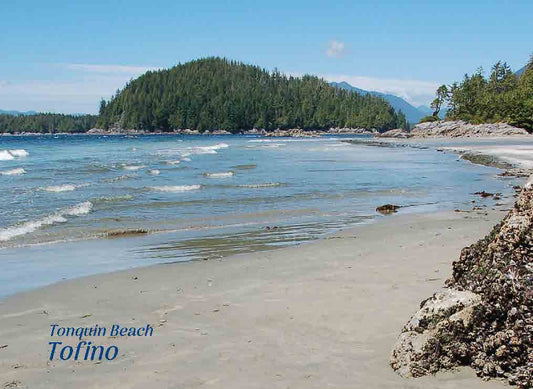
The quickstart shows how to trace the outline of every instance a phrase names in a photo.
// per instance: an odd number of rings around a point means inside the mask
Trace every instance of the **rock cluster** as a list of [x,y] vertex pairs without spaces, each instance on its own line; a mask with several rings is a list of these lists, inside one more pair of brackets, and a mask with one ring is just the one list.
[[470,124],[464,121],[439,121],[435,122],[427,122],[416,125],[411,131],[411,136],[419,138],[448,137],[487,137],[510,136],[522,136],[530,134],[526,130],[509,125],[505,123],[481,124],[478,125]]
[[321,131],[317,131],[298,129],[288,129],[286,130],[278,129],[271,132],[266,132],[263,136],[270,137],[317,137],[325,134]]
[[390,130],[383,133],[377,134],[374,136],[381,138],[401,138],[403,139],[412,137],[412,135],[408,132],[402,129],[392,129],[394,130]]
[[477,371],[478,375],[485,378],[498,377],[522,388],[533,388],[533,176],[531,176],[518,198],[513,208],[503,220],[489,235],[462,251],[460,259],[453,264],[453,277],[446,282],[447,289],[422,303],[421,308],[405,326],[391,355],[391,365],[400,375],[415,377],[467,364]]
[[380,133],[377,130],[373,129],[361,128],[330,128],[327,132],[327,134],[349,135],[376,135]]

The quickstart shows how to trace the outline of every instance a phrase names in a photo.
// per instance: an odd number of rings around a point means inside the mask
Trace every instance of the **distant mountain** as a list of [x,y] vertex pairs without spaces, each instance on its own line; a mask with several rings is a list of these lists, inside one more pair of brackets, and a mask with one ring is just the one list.
[[429,107],[424,105],[421,105],[417,107],[417,110],[424,114],[426,116],[431,115],[433,114],[433,110]]
[[33,115],[38,113],[35,111],[29,111],[23,112],[12,110],[9,111],[0,109],[0,114],[4,114],[16,116],[29,115]]
[[335,83],[337,82],[330,82],[330,85],[339,88],[364,94],[369,94],[383,98],[385,100],[397,111],[401,110],[406,116],[409,123],[417,123],[424,117],[432,114],[433,112],[430,108],[425,106],[415,107],[403,99],[397,96],[374,91],[367,91],[353,86],[345,82]]
[[526,66],[525,66],[519,70],[515,73],[516,75],[521,76],[524,72],[526,68]]

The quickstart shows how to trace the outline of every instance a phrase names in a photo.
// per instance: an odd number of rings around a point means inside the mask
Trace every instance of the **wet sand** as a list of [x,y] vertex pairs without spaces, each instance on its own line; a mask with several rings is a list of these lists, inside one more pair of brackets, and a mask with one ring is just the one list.
[[[387,216],[374,223],[359,226],[311,243],[272,251],[238,255],[218,260],[159,265],[71,280],[10,297],[0,302],[0,384],[6,387],[55,388],[326,388],[500,388],[507,386],[499,381],[483,382],[468,368],[417,379],[404,379],[396,375],[388,365],[389,354],[402,327],[419,306],[420,301],[438,289],[450,275],[452,261],[458,258],[460,250],[486,234],[506,214],[502,209],[474,212],[446,212]],[[109,338],[87,338],[97,344],[117,345],[119,352],[114,361],[49,361],[50,347],[47,342],[60,340],[75,347],[78,338],[50,338],[50,325],[73,326],[144,326],[148,323],[155,328],[153,337]]]

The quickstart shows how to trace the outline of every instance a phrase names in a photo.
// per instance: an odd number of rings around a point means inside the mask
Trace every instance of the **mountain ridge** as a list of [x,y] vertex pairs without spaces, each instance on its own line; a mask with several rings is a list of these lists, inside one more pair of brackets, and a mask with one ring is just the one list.
[[355,87],[344,81],[340,82],[330,82],[329,84],[335,87],[359,93],[364,95],[367,94],[380,97],[387,101],[396,111],[401,110],[406,116],[409,123],[414,124],[418,123],[424,117],[432,114],[432,110],[426,106],[415,107],[402,98],[395,95],[374,91],[369,91]]

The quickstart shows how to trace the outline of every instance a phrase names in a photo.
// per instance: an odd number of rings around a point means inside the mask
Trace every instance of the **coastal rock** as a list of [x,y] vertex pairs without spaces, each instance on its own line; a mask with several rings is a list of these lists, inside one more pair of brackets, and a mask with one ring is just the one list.
[[317,131],[311,130],[305,131],[302,129],[290,129],[286,130],[278,129],[277,130],[270,132],[265,133],[264,136],[269,137],[297,137],[295,138],[304,137],[318,137],[323,135],[325,133],[322,131]]
[[374,129],[360,128],[330,128],[327,132],[328,134],[349,135],[375,135],[379,133],[378,131]]
[[391,355],[390,363],[394,370],[403,377],[417,377],[430,373],[433,369],[433,365],[439,363],[434,358],[436,354],[428,354],[427,350],[439,343],[435,335],[439,328],[446,326],[448,321],[454,321],[461,322],[464,327],[470,326],[472,321],[472,308],[480,302],[480,296],[468,291],[461,291],[453,289],[445,289],[444,291],[436,293],[430,298],[422,302],[420,310],[416,313],[404,327]]
[[381,213],[382,214],[389,214],[397,212],[397,211],[400,207],[401,206],[390,204],[386,204],[376,208],[376,211]]
[[421,123],[416,125],[411,131],[412,136],[418,138],[453,137],[489,137],[512,136],[525,136],[530,135],[526,130],[509,125],[505,123],[495,123],[474,125],[460,120],[458,121],[441,121]]
[[266,131],[267,130],[254,128],[250,130],[246,130],[241,133],[244,135],[264,135],[268,132]]
[[107,132],[103,129],[96,128],[92,128],[85,133],[88,135],[105,135],[106,133]]
[[399,138],[403,139],[412,137],[412,135],[408,132],[402,129],[392,129],[394,130],[390,130],[383,133],[377,134],[374,136],[381,138]]
[[407,323],[392,353],[391,365],[400,375],[416,377],[467,364],[475,369],[478,375],[485,378],[499,377],[522,388],[532,388],[533,381],[533,176],[531,176],[521,192],[513,208],[491,233],[476,243],[462,250],[459,260],[453,263],[453,276],[445,282],[450,291],[441,296],[437,294],[429,300],[423,302],[421,310]]

